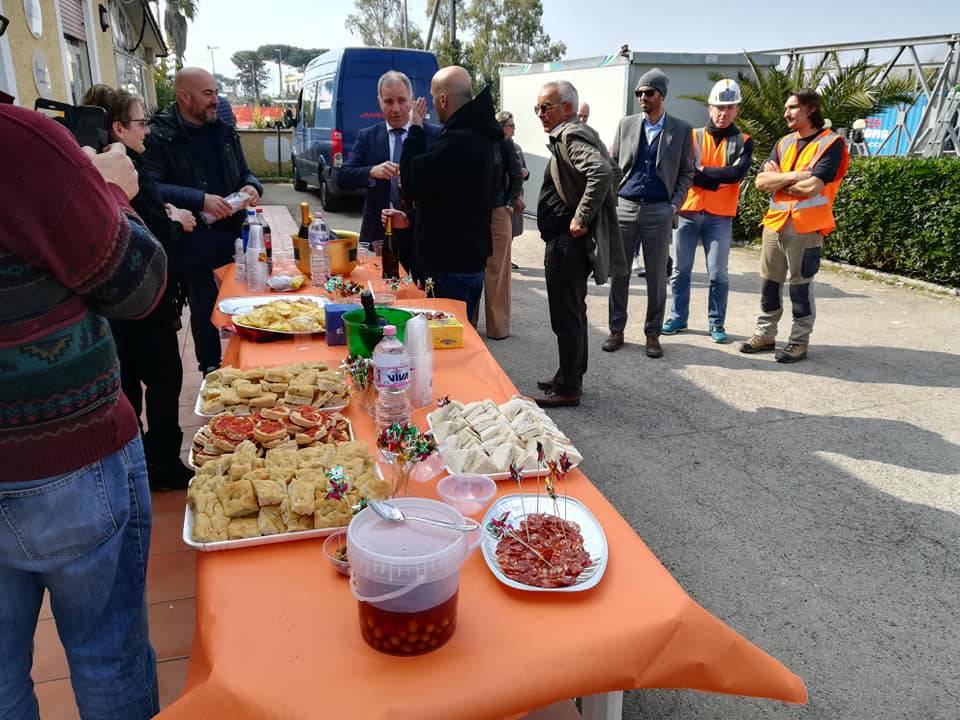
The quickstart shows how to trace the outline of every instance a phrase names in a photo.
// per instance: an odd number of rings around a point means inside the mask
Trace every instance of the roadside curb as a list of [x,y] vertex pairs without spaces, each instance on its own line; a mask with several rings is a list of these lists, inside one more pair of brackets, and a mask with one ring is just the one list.
[[[827,259],[821,259],[821,267],[839,274],[850,275],[892,286],[909,288],[942,297],[953,298],[960,298],[960,288],[955,288],[917,279]],[[756,255],[760,255],[760,247],[752,244],[744,243],[739,243],[735,241],[733,246],[750,251]]]

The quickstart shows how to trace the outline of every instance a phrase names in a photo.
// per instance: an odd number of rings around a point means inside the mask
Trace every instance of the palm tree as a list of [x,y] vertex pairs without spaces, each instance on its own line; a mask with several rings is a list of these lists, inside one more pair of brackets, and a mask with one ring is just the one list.
[[198,3],[194,0],[165,0],[164,27],[167,37],[174,49],[176,70],[180,70],[183,66],[183,57],[185,53],[187,41],[187,22],[195,19]]
[[[737,124],[754,139],[754,158],[761,161],[766,159],[775,143],[786,131],[783,115],[784,103],[791,92],[804,87],[815,88],[821,95],[823,116],[829,119],[834,128],[849,127],[854,120],[874,115],[891,106],[902,103],[912,103],[915,99],[915,82],[905,76],[890,76],[878,83],[883,68],[870,66],[862,60],[847,66],[841,65],[836,52],[825,53],[815,65],[809,68],[802,57],[790,62],[785,69],[775,68],[761,69],[749,54],[745,54],[753,75],[739,72],[737,80],[740,85],[743,98]],[[685,96],[685,98],[707,103],[707,95]],[[724,78],[722,74],[713,71],[709,77],[714,82]]]

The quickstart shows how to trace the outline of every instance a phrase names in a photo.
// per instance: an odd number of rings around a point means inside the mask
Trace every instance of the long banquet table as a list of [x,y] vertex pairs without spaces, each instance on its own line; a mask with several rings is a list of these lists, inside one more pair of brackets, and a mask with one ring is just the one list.
[[[356,603],[345,579],[337,574],[322,554],[321,541],[306,540],[231,551],[198,553],[196,590],[197,618],[188,677],[181,697],[158,716],[166,720],[337,718],[472,720],[515,717],[565,698],[584,696],[584,716],[611,719],[620,716],[621,690],[640,688],[684,688],[805,703],[808,694],[802,680],[693,601],[605,497],[582,472],[574,470],[569,478],[569,494],[586,505],[603,526],[609,544],[609,565],[599,586],[583,593],[557,594],[517,591],[497,582],[477,550],[461,571],[458,626],[450,642],[435,652],[412,658],[389,657],[366,646],[359,633]],[[420,298],[407,304],[454,312],[466,326],[464,348],[434,352],[434,394],[467,402],[488,398],[502,403],[518,391],[465,318],[465,306],[460,302]],[[304,352],[289,342],[259,344],[233,337],[225,357],[244,368],[308,359],[338,364],[345,356],[345,347],[327,347],[321,340]],[[354,403],[346,411],[358,438],[374,446],[373,420]],[[435,498],[435,480],[413,485],[413,493]],[[423,429],[428,408],[422,408],[412,417]],[[518,491],[515,483],[500,483],[499,495]],[[524,481],[524,492],[536,492],[534,479]],[[225,282],[220,295],[238,290]]]

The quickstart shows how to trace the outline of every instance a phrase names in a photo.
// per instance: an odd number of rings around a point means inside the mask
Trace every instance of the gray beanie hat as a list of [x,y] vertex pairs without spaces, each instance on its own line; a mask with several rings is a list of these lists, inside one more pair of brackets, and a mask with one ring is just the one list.
[[656,89],[666,98],[669,81],[668,76],[658,68],[653,68],[642,75],[639,80],[635,90],[648,87]]

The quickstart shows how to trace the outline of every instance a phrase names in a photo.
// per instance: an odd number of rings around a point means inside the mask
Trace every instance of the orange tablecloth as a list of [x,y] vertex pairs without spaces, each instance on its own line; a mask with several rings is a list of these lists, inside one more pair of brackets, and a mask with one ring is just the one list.
[[[425,298],[426,294],[413,283],[401,283],[399,291],[387,289],[382,279],[379,258],[372,258],[368,261],[359,264],[349,276],[350,280],[364,286],[370,281],[373,285],[375,293],[382,291],[394,294],[401,300]],[[243,281],[236,281],[234,265],[230,263],[215,270],[220,286],[218,301],[226,298],[256,295],[260,296],[277,295],[278,293],[269,292],[263,293],[251,293],[247,291]],[[297,294],[317,294],[332,298],[339,302],[351,302],[351,299],[338,299],[319,288],[312,287],[309,282],[300,288]],[[220,312],[216,305],[210,318],[215,326],[222,328],[230,326],[230,316]],[[359,302],[359,296],[355,296],[354,301]]]
[[[199,554],[197,565],[197,619],[188,678],[182,696],[158,717],[171,719],[353,718],[475,720],[512,716],[566,698],[634,688],[687,688],[804,703],[807,696],[802,680],[691,600],[618,512],[580,471],[572,472],[568,493],[588,506],[606,531],[610,554],[607,572],[597,587],[581,594],[548,594],[517,591],[499,584],[477,550],[462,569],[457,632],[448,644],[435,652],[415,658],[395,658],[371,650],[360,637],[356,604],[345,581],[323,556],[320,541],[302,541],[242,550]],[[465,320],[465,348],[434,352],[434,391],[465,402],[486,398],[503,402],[517,390]],[[321,344],[300,352],[290,343],[257,345],[234,338],[243,366],[286,362],[306,356],[339,362],[346,350]],[[373,421],[354,404],[347,411],[358,437],[373,443]],[[422,300],[417,303],[465,315],[464,304],[445,300]],[[414,488],[416,493],[435,498],[434,481]],[[428,407],[415,412],[414,419],[423,428]],[[500,483],[500,494],[517,491],[512,483]],[[535,493],[535,482],[528,480],[523,490]]]

